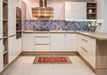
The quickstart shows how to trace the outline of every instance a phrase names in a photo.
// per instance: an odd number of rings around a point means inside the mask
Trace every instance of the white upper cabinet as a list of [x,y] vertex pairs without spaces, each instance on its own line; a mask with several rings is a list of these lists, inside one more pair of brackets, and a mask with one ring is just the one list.
[[66,51],[65,48],[65,41],[66,37],[64,36],[67,36],[63,33],[52,33],[51,36],[51,51]]
[[9,15],[8,20],[8,36],[10,36],[16,34],[16,5],[15,1],[17,0],[8,0],[8,5],[9,3],[8,10],[8,17]]
[[77,35],[75,34],[68,34],[70,33],[66,34],[66,51],[77,51]]
[[34,45],[35,43],[34,38],[35,40],[34,35],[34,33],[24,33],[23,36],[23,51],[35,51]]
[[2,33],[3,35],[2,30],[2,7],[3,3],[2,5],[2,0],[0,0],[0,38],[2,38]]
[[3,57],[2,46],[2,40],[0,40],[0,73],[3,69]]
[[65,2],[65,19],[86,19],[86,2]]

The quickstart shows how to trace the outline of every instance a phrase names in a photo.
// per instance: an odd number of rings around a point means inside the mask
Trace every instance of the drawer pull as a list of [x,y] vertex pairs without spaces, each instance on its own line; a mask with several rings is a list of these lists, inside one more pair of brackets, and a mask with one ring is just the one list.
[[82,39],[83,41],[87,42],[89,41],[83,38]]
[[34,37],[43,38],[48,38],[50,36],[36,36]]
[[48,44],[35,44],[38,45],[50,45]]
[[82,46],[81,49],[82,49],[87,52],[89,51],[84,48]]
[[17,35],[15,34],[8,37],[13,37]]

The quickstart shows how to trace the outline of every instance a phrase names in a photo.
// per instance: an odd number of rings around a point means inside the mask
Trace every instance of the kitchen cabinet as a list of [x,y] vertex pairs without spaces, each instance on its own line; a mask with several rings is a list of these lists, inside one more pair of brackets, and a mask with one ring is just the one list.
[[34,35],[34,33],[24,33],[23,36],[23,40],[22,38],[23,42],[23,51],[35,51],[35,47],[34,46],[35,42],[34,38],[35,40]]
[[95,69],[96,67],[96,39],[91,38],[86,36],[80,35],[78,35],[78,51],[80,55],[84,58],[86,59],[84,60],[87,60]]
[[20,54],[22,51],[22,38],[18,38],[20,39],[16,39],[17,43],[16,41],[17,45],[17,49],[16,49],[18,54]]
[[66,38],[65,35],[66,37],[65,33],[52,33],[51,36],[51,51],[67,51],[65,50],[65,46],[66,44],[65,45],[66,41],[65,43]]
[[65,2],[65,19],[86,19],[86,2]]
[[91,64],[95,69],[96,67],[96,39],[95,39],[88,37],[89,39],[89,48],[90,46],[89,50],[90,48],[89,55],[89,63],[91,63]]
[[0,6],[1,4],[0,9],[0,38],[2,38],[2,33],[3,35],[2,28],[2,12],[1,12],[3,7],[2,2],[2,0],[0,0]]
[[67,33],[66,36],[66,51],[77,51],[77,34],[75,34]]
[[9,47],[8,51],[9,55],[8,53],[9,60],[9,64],[16,58],[18,54],[17,49],[17,45],[16,36],[13,36],[8,38],[9,39],[8,44],[9,42],[8,46],[9,45],[8,49]]
[[3,43],[1,39],[0,42],[0,73],[3,69],[3,48],[2,45],[3,47],[2,43]]
[[36,33],[35,36],[35,51],[50,51],[50,33]]
[[8,17],[9,15],[8,20],[8,36],[11,36],[16,34],[16,5],[15,0],[8,0],[8,6],[9,4],[8,9],[8,14],[9,12]]

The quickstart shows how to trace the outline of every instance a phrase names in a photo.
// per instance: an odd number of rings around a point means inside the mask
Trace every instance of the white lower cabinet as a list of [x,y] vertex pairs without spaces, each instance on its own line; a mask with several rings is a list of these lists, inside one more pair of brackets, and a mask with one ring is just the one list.
[[50,51],[50,45],[47,45],[43,44],[45,45],[40,44],[36,44],[38,45],[35,45],[35,51]]
[[77,34],[74,34],[70,33],[72,34],[66,33],[68,34],[64,33],[24,33],[23,36],[23,51],[76,51],[77,49]]
[[34,39],[34,33],[24,33],[23,36],[23,51],[35,51],[35,46],[34,48],[35,40],[34,42],[35,37]]
[[90,49],[88,58],[89,60],[88,61],[95,69],[96,67],[96,39],[90,38],[89,37],[90,43],[89,44],[90,48],[88,49]]
[[96,67],[96,61],[95,63],[96,59],[96,39],[91,38],[86,36],[78,35],[78,51],[82,57],[84,57],[95,69]]
[[20,38],[16,40],[17,42],[17,53],[20,54],[22,50],[22,38]]
[[51,36],[51,51],[66,51],[65,48],[65,44],[66,46],[65,42],[66,43],[65,39],[66,41],[66,36],[65,38],[66,34],[64,33],[52,33]]
[[2,45],[2,40],[0,40],[0,73],[3,69],[3,53],[2,48],[3,50]]
[[50,33],[36,33],[35,36],[35,51],[50,51]]
[[67,33],[66,36],[66,51],[77,51],[77,34]]
[[9,59],[9,63],[10,63],[16,58],[18,54],[17,53],[17,45],[16,36],[13,36],[8,38],[9,39],[8,44],[9,42],[8,46],[9,44],[8,48],[8,52],[9,54],[8,53]]

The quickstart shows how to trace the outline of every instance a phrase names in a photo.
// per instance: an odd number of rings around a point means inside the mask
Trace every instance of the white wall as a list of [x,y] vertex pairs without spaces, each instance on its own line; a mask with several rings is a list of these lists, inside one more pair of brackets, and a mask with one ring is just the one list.
[[104,18],[103,14],[104,16],[103,12],[104,14],[104,0],[95,0],[96,3],[97,1],[97,18],[99,19],[103,19]]
[[24,31],[24,28],[26,20],[26,4],[23,0],[22,3],[22,31]]
[[26,18],[27,20],[32,19],[32,7],[39,7],[39,4],[38,0],[23,0],[26,4]]
[[100,32],[104,32],[104,0],[95,0],[96,3],[97,1],[97,17],[98,21],[102,23],[102,25],[100,29]]
[[[54,19],[64,19],[64,0],[48,0],[48,4],[47,2],[48,6],[47,4],[48,7],[53,7],[54,9]],[[23,0],[26,4],[26,18],[27,20],[32,19],[33,19],[32,16],[32,7],[39,7],[39,0]]]
[[107,0],[104,0],[104,32],[107,33]]
[[47,2],[48,6],[49,7],[53,7],[54,9],[54,19],[56,20],[60,19],[58,20],[64,20],[64,0],[48,0],[48,4]]
[[16,2],[16,7],[22,8],[22,0],[15,0]]

